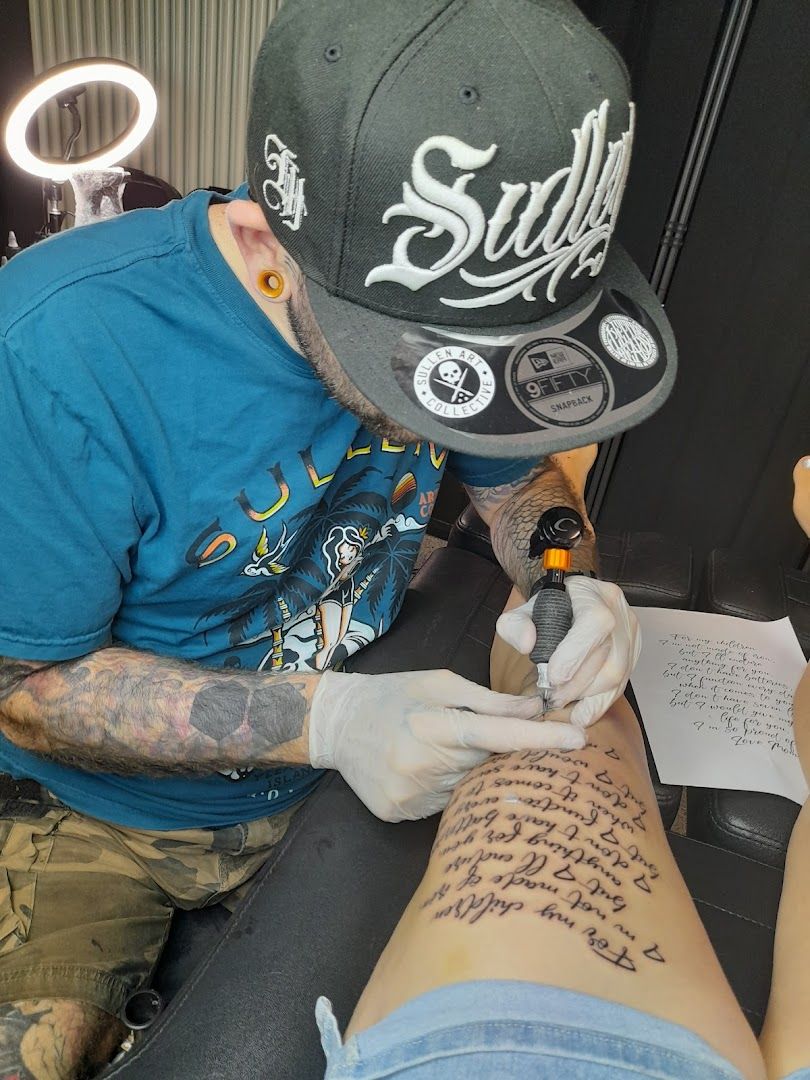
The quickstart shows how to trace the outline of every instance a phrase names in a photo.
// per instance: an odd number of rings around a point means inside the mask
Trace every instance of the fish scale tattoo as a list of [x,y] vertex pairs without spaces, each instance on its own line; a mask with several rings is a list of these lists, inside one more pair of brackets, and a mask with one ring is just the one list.
[[[544,459],[528,472],[513,482],[489,488],[466,487],[472,501],[481,512],[494,511],[495,516],[491,526],[491,538],[494,552],[502,568],[524,596],[528,596],[539,572],[537,560],[528,556],[531,537],[543,512],[553,506],[572,506],[584,513],[584,509],[560,469],[550,459]],[[589,526],[579,546],[572,551],[572,569],[584,571],[598,571],[595,537]]]

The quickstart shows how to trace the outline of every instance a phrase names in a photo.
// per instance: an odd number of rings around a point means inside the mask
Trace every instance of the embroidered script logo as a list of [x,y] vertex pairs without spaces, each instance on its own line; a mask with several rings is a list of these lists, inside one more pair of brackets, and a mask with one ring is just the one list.
[[[454,271],[478,293],[462,299],[440,298],[444,305],[459,308],[475,308],[501,304],[520,294],[528,301],[535,300],[534,287],[541,278],[547,277],[546,298],[554,303],[558,282],[566,274],[573,278],[586,271],[595,277],[603,263],[626,181],[634,128],[634,105],[630,103],[630,127],[616,142],[607,142],[608,99],[589,112],[578,129],[573,129],[574,151],[571,163],[545,179],[528,184],[501,182],[502,196],[489,220],[478,200],[466,190],[478,170],[489,164],[498,152],[497,143],[482,151],[452,136],[431,136],[417,148],[412,161],[411,181],[403,182],[403,201],[386,209],[382,219],[385,224],[398,215],[421,219],[424,223],[405,228],[394,243],[392,262],[372,268],[365,281],[366,287],[380,281],[394,281],[414,291]],[[450,248],[428,268],[411,263],[408,247],[412,239],[420,235],[432,240],[446,234],[451,238]],[[449,186],[430,174],[425,159],[432,149],[446,153],[454,168],[466,171]],[[485,259],[498,264],[512,252],[520,262],[508,269],[483,275],[471,273],[464,264],[482,245]],[[503,235],[527,192],[528,196],[509,235]],[[542,216],[544,222],[532,235]]]
[[303,216],[307,215],[303,189],[305,181],[299,175],[299,168],[296,162],[297,155],[290,150],[275,134],[268,134],[265,141],[264,156],[266,166],[274,177],[266,179],[262,186],[263,196],[269,208],[278,212],[284,224],[296,231],[300,228]]

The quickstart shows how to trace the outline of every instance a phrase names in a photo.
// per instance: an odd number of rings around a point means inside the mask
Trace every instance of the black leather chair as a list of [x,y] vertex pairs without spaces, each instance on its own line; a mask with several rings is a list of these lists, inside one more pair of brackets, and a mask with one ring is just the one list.
[[810,657],[810,573],[784,567],[766,560],[754,561],[724,549],[716,549],[709,555],[700,591],[700,608],[707,611],[755,620],[768,621],[789,617],[806,656]]
[[[345,1025],[374,964],[425,867],[438,819],[392,825],[374,819],[337,775],[329,775],[294,818],[288,834],[260,874],[253,892],[230,920],[225,931],[132,1052],[102,1075],[127,1080],[186,1080],[200,1075],[216,1080],[312,1080],[323,1075],[323,1061],[312,1011],[319,993],[332,999],[340,1024]],[[494,623],[510,587],[497,566],[468,551],[450,548],[434,553],[414,579],[399,619],[386,637],[354,658],[353,669],[370,672],[446,666],[479,681],[486,681]],[[770,977],[770,956],[782,874],[774,869],[673,834],[670,842],[723,966],[754,1029],[760,1026]]]
[[[774,620],[789,617],[805,654],[810,656],[810,574],[763,561],[757,562],[743,558],[727,550],[717,549],[709,556],[700,592],[699,606],[706,611],[755,620]],[[773,794],[729,790],[694,788],[687,792],[688,832],[690,836],[782,869],[791,832],[799,811],[798,804]]]

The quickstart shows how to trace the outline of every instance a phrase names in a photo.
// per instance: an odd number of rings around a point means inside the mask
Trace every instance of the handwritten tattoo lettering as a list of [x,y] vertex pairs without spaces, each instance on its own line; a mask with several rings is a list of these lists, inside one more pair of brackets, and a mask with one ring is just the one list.
[[[636,973],[649,963],[667,962],[658,942],[646,940],[632,927],[633,912],[654,893],[660,872],[648,856],[644,841],[646,806],[607,766],[594,773],[588,762],[567,752],[547,750],[493,758],[457,789],[436,838],[434,853],[440,860],[444,881],[420,906],[432,920],[449,919],[471,925],[485,919],[506,919],[519,912],[576,935],[591,955],[623,972]],[[605,756],[620,764],[621,756],[611,747]]]

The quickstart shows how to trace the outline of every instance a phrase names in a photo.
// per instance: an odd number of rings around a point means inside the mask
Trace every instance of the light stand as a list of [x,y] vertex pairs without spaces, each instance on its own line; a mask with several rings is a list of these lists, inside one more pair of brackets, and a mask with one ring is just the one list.
[[[49,178],[42,181],[43,200],[46,210],[46,221],[38,235],[40,239],[61,231],[65,217],[64,202],[64,184]],[[81,132],[82,124],[77,104],[78,98],[86,89],[85,85],[75,87],[56,97],[57,102],[61,108],[67,109],[72,115],[72,129],[65,146],[63,157],[64,162],[69,161],[75,144]]]
[[[5,142],[10,157],[24,171],[42,178],[47,220],[41,234],[47,236],[60,231],[64,223],[63,184],[75,174],[107,169],[133,152],[150,131],[156,117],[157,101],[154,89],[148,79],[130,65],[120,61],[95,58],[72,62],[50,69],[19,99],[12,109],[5,127]],[[109,82],[123,86],[135,95],[137,107],[125,130],[119,137],[95,152],[76,158],[72,157],[73,148],[81,130],[81,117],[76,103],[88,83]],[[37,111],[51,98],[56,98],[60,106],[70,111],[73,121],[73,130],[68,138],[62,158],[40,158],[30,150],[27,140],[28,128]],[[107,201],[113,206],[115,200],[111,198]]]

